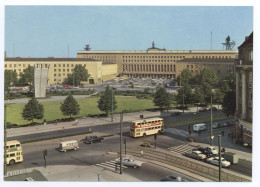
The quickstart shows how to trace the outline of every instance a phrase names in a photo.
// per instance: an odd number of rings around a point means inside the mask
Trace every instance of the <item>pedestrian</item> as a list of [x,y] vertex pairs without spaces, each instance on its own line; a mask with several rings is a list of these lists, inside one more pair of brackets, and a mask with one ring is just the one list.
[[76,118],[75,123],[76,121],[76,125],[78,125],[78,120]]
[[224,136],[224,130],[222,130],[222,136]]
[[225,149],[226,148],[222,147],[221,152],[225,153]]
[[115,172],[117,172],[118,166],[117,162],[115,165]]
[[142,158],[144,154],[142,148],[140,154],[141,152],[141,158]]

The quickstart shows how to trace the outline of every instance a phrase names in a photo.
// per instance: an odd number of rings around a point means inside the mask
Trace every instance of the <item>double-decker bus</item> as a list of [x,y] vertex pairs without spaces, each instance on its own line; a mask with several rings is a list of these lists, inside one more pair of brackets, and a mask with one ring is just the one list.
[[148,118],[150,119],[135,120],[131,122],[130,127],[130,136],[135,137],[139,137],[143,136],[144,137],[147,135],[157,134],[161,134],[164,130],[164,122],[162,118]]
[[6,164],[10,164],[11,165],[16,163],[21,162],[23,161],[22,148],[21,143],[17,140],[13,140],[11,141],[7,141],[5,149],[6,149]]

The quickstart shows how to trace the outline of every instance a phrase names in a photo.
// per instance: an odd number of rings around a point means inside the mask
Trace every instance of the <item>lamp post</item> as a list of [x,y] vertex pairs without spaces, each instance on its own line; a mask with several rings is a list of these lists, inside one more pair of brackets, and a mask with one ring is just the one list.
[[113,89],[111,88],[112,104],[111,113],[111,122],[113,122]]
[[122,174],[122,126],[123,116],[123,112],[121,112],[120,115],[120,174]]
[[[183,95],[182,100],[182,104],[183,114],[184,112],[184,87],[182,85],[182,90],[183,92],[182,97]],[[181,73],[183,72],[180,72],[180,87],[181,85],[182,76]]]
[[219,142],[219,182],[223,181],[222,180],[221,170],[222,166],[221,153],[221,135],[218,136]]
[[213,144],[213,138],[214,140],[213,131],[213,121],[212,108],[212,93],[211,96],[211,128],[209,129],[211,129],[210,133],[211,131],[210,143],[211,147]]
[[5,103],[4,108],[4,172],[5,176],[7,172],[6,161],[6,151],[7,153],[6,148],[6,107],[7,107]]

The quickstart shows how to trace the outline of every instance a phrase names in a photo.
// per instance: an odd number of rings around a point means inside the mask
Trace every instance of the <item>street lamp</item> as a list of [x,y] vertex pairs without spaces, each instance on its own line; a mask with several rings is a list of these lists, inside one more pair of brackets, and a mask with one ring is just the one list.
[[111,122],[113,122],[113,101],[114,103],[113,98],[113,88],[111,88],[111,90],[112,102],[111,115]]
[[6,161],[6,152],[7,154],[6,147],[6,109],[7,105],[5,103],[4,108],[4,172],[5,176],[7,172]]
[[[182,103],[183,101],[182,106],[183,112],[184,114],[184,87],[182,87],[183,94]],[[180,87],[181,85],[181,81],[182,77],[181,73],[183,72],[180,72]]]
[[213,144],[214,135],[213,134],[213,121],[212,108],[212,92],[211,95],[211,126],[210,131],[211,129],[210,133],[211,131],[210,142],[211,147]]

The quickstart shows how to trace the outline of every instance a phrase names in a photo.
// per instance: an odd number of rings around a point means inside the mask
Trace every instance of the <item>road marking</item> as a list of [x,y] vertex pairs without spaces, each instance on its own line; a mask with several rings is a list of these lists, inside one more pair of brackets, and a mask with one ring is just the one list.
[[194,146],[193,146],[189,144],[183,144],[181,145],[175,146],[168,148],[171,152],[174,152],[178,154],[182,154],[192,150],[193,148],[194,150]]
[[[119,158],[109,161],[97,164],[90,165],[92,166],[96,166],[101,167],[107,169],[111,171],[115,171],[115,169],[116,161],[120,159]],[[127,168],[129,167],[122,165],[122,169]],[[117,164],[118,170],[120,169],[120,164]]]

